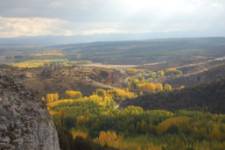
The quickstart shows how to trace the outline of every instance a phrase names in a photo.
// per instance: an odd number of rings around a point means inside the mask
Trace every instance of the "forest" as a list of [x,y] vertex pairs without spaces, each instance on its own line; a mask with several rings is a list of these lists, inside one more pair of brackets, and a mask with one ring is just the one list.
[[129,106],[122,109],[118,107],[115,101],[116,98],[132,97],[136,95],[126,91],[117,93],[107,91],[99,89],[94,93],[87,97],[82,95],[82,93],[78,91],[65,91],[65,96],[62,100],[57,93],[47,94],[46,99],[49,112],[53,116],[59,135],[62,148],[66,150],[75,149],[107,149],[142,150],[173,150],[177,149],[184,150],[202,150],[206,148],[210,149],[221,150],[225,147],[225,115],[213,114],[207,112],[186,110],[182,109],[174,111],[162,110],[163,109],[145,110],[141,107],[135,106]]

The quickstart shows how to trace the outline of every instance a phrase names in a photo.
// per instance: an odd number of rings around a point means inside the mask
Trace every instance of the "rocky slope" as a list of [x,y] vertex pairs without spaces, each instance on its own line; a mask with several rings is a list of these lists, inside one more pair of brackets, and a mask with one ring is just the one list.
[[44,105],[39,98],[35,98],[34,94],[28,91],[21,85],[9,77],[4,75],[0,74],[0,150],[59,150],[58,136],[53,123],[50,118]]

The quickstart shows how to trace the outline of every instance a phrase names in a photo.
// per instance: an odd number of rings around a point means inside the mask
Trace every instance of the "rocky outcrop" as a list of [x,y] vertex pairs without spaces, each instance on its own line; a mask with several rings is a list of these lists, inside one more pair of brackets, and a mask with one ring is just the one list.
[[40,99],[36,98],[32,92],[26,90],[21,84],[17,83],[12,79],[4,75],[0,75],[0,150],[59,150],[58,136],[53,123],[50,118],[44,104]]

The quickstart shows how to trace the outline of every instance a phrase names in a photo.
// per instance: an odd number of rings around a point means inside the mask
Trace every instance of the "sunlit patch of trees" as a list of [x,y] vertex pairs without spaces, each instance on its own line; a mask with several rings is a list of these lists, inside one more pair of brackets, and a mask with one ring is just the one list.
[[41,67],[49,63],[49,61],[45,60],[46,61],[42,60],[27,60],[29,61],[20,62],[13,64],[14,67],[23,68],[36,68]]
[[59,100],[59,94],[57,93],[50,93],[46,95],[46,99],[48,103],[51,103]]
[[115,89],[108,90],[108,94],[112,95],[115,100],[118,101],[124,100],[127,99],[135,98],[137,95],[133,92],[132,92],[128,89],[114,88]]
[[143,108],[142,107],[134,106],[129,106],[124,109],[124,113],[126,113],[126,115],[138,115],[144,112]]
[[122,138],[120,135],[119,135],[114,131],[100,131],[98,138],[98,142],[102,145],[106,145],[110,146],[117,145],[121,142]]
[[171,85],[169,84],[164,84],[164,88],[163,86],[164,91],[169,92],[171,92],[173,89]]
[[160,83],[142,83],[144,84],[140,84],[139,87],[141,91],[146,92],[159,92],[163,91],[163,85]]
[[[127,89],[118,88],[115,88],[107,90],[102,89],[98,89],[90,95],[88,96],[83,96],[82,92],[74,90],[66,90],[65,93],[64,98],[59,99],[59,94],[57,93],[50,93],[46,95],[46,102],[49,107],[55,107],[59,105],[67,104],[71,104],[76,103],[76,102],[81,100],[86,101],[91,101],[101,106],[105,106],[112,107],[115,105],[115,101],[124,100],[134,98],[136,97],[136,94],[132,92]],[[63,97],[62,95],[61,97]]]
[[82,93],[79,91],[71,90],[67,90],[66,89],[65,94],[68,98],[81,98],[82,97]]
[[[147,93],[164,92],[171,92],[173,89],[172,85],[165,83],[167,84],[165,84],[158,82],[154,82],[156,81],[152,82],[151,80],[149,81],[142,78],[143,79],[137,79],[139,78],[130,77],[132,78],[128,78],[127,85],[130,91],[133,91],[138,94]],[[163,71],[159,74],[163,75],[164,74]]]
[[180,76],[184,73],[176,68],[168,68],[164,70],[154,71],[147,70],[141,69],[136,69],[136,74],[135,72],[127,78],[127,85],[129,88],[130,89],[137,89],[137,86],[141,84],[148,83],[158,83],[164,79],[168,77],[175,77]]
[[55,58],[53,59],[35,59],[27,60],[19,62],[17,62],[11,65],[14,67],[21,68],[38,68],[48,65],[57,63],[58,65],[59,63],[64,66],[69,66],[70,64],[70,63],[67,59],[61,58]]
[[107,95],[108,96],[102,96],[104,97],[100,96],[96,95],[97,94],[92,94],[92,95],[88,97],[88,99],[96,103],[97,104],[101,105],[102,106],[108,106],[113,105],[113,101],[112,97]]
[[149,82],[151,83],[141,83],[136,86],[138,86],[138,90],[140,90],[140,91],[148,93],[161,92],[166,91],[164,92],[169,92],[173,90],[172,86],[169,84],[164,84],[164,85],[161,83],[155,83],[151,82],[153,83]]

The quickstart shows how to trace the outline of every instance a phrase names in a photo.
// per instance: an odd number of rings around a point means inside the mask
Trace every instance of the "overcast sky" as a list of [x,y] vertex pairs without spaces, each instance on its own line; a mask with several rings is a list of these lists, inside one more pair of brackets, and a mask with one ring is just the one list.
[[177,35],[185,37],[186,36],[225,36],[225,0],[0,0],[0,38],[13,37],[22,37],[57,36],[73,36],[92,37],[106,36],[110,39],[110,36],[120,35],[151,34],[152,38],[155,35]]

